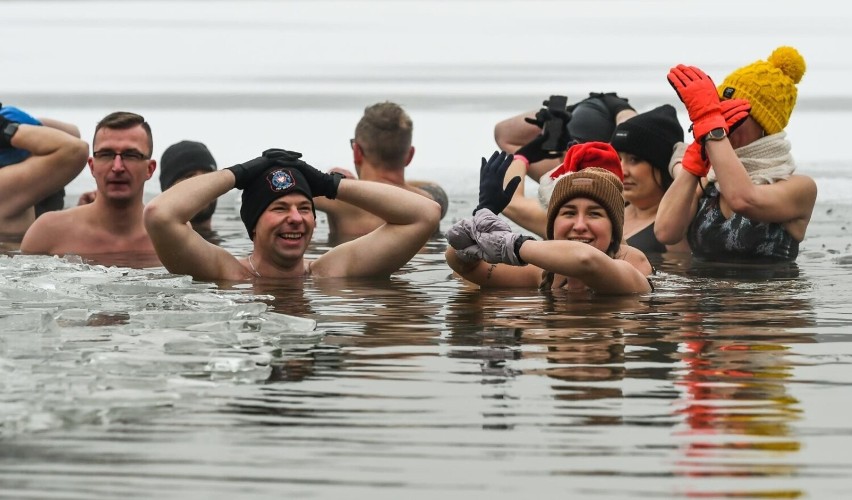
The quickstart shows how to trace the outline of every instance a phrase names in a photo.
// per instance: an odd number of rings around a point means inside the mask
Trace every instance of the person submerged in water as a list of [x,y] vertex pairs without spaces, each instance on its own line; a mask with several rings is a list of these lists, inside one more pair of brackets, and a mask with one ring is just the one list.
[[[144,222],[161,262],[172,273],[187,274],[198,280],[248,280],[256,278],[327,277],[364,277],[385,278],[405,265],[423,246],[439,225],[441,209],[437,203],[423,196],[392,185],[370,181],[346,179],[342,175],[323,173],[301,160],[301,153],[272,148],[256,159],[224,169],[189,178],[173,186],[156,197],[145,207]],[[380,217],[385,223],[364,236],[336,246],[314,260],[304,258],[317,223],[313,198],[320,196],[344,201]],[[188,224],[194,215],[234,187],[243,190],[240,215],[253,245],[250,255],[239,259],[226,250],[207,241]]]
[[513,159],[511,155],[494,153],[489,161],[482,160],[479,204],[471,217],[458,221],[447,233],[449,247],[445,254],[449,266],[464,279],[483,287],[522,287],[616,294],[646,293],[653,290],[648,277],[653,271],[644,254],[629,251],[621,244],[624,218],[623,186],[619,178],[609,170],[591,167],[562,176],[555,184],[547,212],[546,240],[540,241],[513,231],[498,215],[507,204],[520,181],[520,177],[510,180],[504,189],[502,180]]
[[[695,141],[688,147],[674,181],[660,203],[654,233],[661,242],[671,245],[686,238],[694,255],[703,259],[718,261],[761,260],[790,262],[796,259],[816,202],[817,186],[812,178],[795,173],[796,167],[785,130],[796,102],[798,84],[805,72],[805,61],[793,47],[777,47],[766,61],[757,61],[734,71],[717,87],[701,69],[681,64],[670,69],[668,79],[689,112]],[[705,177],[708,186],[701,187]]]

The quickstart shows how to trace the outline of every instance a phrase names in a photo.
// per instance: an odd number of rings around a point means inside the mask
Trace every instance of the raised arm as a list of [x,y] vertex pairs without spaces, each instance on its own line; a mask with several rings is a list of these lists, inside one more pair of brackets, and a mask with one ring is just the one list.
[[710,165],[700,157],[700,145],[696,142],[687,147],[683,158],[679,164],[675,164],[672,169],[674,180],[672,184],[664,194],[658,207],[654,225],[654,233],[656,238],[665,245],[674,245],[684,240],[689,226],[694,218],[697,210],[701,189],[699,184],[700,178],[706,176]]
[[174,185],[147,204],[144,210],[144,224],[160,259],[168,271],[177,274],[187,274],[198,280],[241,280],[250,278],[251,274],[228,251],[207,241],[192,228],[188,221],[211,202],[235,187],[235,176],[230,170],[225,169],[193,177]]
[[[728,203],[732,211],[756,221],[784,223],[794,221],[802,221],[805,227],[812,214],[817,194],[817,186],[809,176],[794,175],[783,181],[770,184],[755,185],[749,177],[744,167],[727,138],[717,141],[707,141],[707,155],[712,163],[722,197]],[[802,228],[800,239],[804,237],[804,228]]]
[[[316,276],[327,277],[387,277],[407,263],[425,244],[438,227],[441,215],[440,206],[434,201],[408,190],[382,183],[360,180],[341,179],[337,187],[336,198],[356,206],[377,216],[385,221],[384,225],[361,237],[334,247],[311,264],[311,273]],[[316,194],[325,194],[312,183],[312,190]],[[310,182],[312,178],[306,175]]]
[[27,227],[13,228],[5,226],[42,199],[62,188],[77,176],[85,166],[88,155],[88,144],[78,138],[54,128],[27,124],[17,124],[17,130],[6,120],[0,116],[0,130],[6,131],[0,139],[0,147],[9,146],[29,151],[30,155],[27,159],[0,169],[0,192],[3,196],[0,200],[0,232],[23,232]]
[[536,234],[543,239],[546,232],[546,212],[537,199],[525,196],[525,181],[526,163],[521,159],[514,159],[510,165],[504,177],[504,186],[512,179],[517,177],[521,180],[510,201],[503,211],[503,215],[521,227]]

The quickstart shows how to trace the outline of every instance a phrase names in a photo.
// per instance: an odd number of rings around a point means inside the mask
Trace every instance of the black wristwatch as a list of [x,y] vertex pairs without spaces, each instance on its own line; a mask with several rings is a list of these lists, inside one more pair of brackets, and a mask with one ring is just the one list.
[[13,136],[17,133],[19,124],[14,122],[7,122],[1,131],[4,142],[11,145],[11,140]]
[[724,139],[727,135],[727,131],[723,128],[716,128],[709,131],[702,139],[702,144],[706,144],[706,142],[710,140],[717,141]]

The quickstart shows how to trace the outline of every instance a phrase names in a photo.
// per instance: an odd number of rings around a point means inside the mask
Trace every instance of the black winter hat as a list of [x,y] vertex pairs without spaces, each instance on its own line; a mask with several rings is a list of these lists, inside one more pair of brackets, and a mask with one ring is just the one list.
[[217,170],[217,164],[207,147],[203,143],[185,140],[168,147],[161,156],[159,180],[162,192],[173,185],[175,181],[187,173],[196,170],[204,170],[212,172]]
[[240,216],[245,226],[250,239],[254,239],[254,229],[260,217],[271,203],[277,199],[291,193],[299,193],[310,199],[315,216],[315,210],[311,188],[307,180],[298,169],[274,166],[268,169],[262,174],[253,179],[249,185],[243,190]]
[[673,180],[667,169],[676,144],[684,141],[684,131],[678,120],[676,111],[673,106],[666,104],[637,115],[623,122],[617,126],[610,141],[610,143],[616,151],[634,155],[640,159],[648,161],[651,165],[661,173],[663,187],[668,188]]

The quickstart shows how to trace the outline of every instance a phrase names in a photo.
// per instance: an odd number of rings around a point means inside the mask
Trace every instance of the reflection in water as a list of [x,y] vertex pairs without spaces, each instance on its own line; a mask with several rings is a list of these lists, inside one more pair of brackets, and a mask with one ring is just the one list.
[[[205,284],[155,270],[136,270],[33,257],[0,259],[0,479],[5,494],[20,497],[38,484],[50,497],[111,498],[144,490],[163,498],[194,498],[200,491],[245,498],[335,495],[343,488],[352,495],[456,495],[460,492],[517,498],[530,492],[583,491],[587,497],[796,497],[810,492],[790,480],[821,466],[807,462],[803,421],[815,413],[804,404],[794,362],[823,326],[813,303],[815,283],[805,270],[768,279],[745,272],[724,274],[678,259],[660,261],[653,294],[634,297],[580,296],[559,291],[477,290],[451,278],[442,256],[446,243],[438,236],[398,275],[389,280],[300,280]],[[316,321],[316,329],[286,330],[288,316]],[[321,236],[309,250],[314,256],[329,248]],[[234,227],[220,226],[220,234],[239,234],[236,217]],[[836,312],[832,324],[849,325],[848,318]]]

